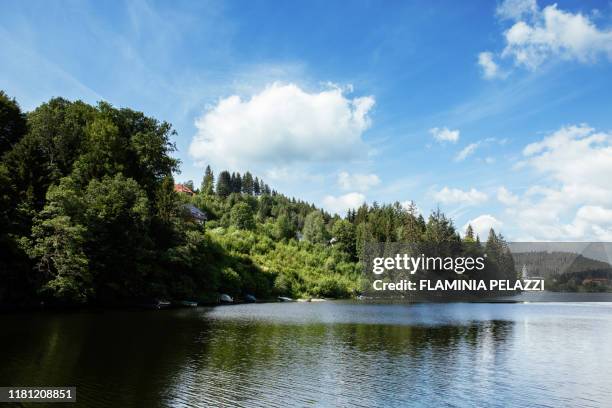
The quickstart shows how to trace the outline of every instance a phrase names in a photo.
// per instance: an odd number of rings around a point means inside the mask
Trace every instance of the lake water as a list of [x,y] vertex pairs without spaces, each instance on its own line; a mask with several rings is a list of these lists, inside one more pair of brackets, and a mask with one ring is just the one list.
[[505,407],[612,407],[612,303],[461,304],[373,305],[348,302],[317,303],[272,303],[157,311],[123,311],[60,313],[21,313],[0,315],[0,386],[77,386],[77,403],[69,406],[104,407],[318,406]]

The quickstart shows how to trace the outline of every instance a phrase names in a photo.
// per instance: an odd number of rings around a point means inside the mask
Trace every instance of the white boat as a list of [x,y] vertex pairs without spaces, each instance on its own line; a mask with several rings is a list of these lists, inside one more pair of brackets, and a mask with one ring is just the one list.
[[277,299],[281,302],[294,302],[294,299],[287,297],[279,296]]
[[184,300],[179,302],[178,301],[178,306],[183,307],[197,307],[198,305],[198,303],[193,301]]
[[170,307],[172,303],[166,300],[157,300],[155,304],[155,308],[158,309],[165,309]]
[[227,294],[221,294],[219,297],[219,302],[222,303],[233,303],[234,301],[232,297]]

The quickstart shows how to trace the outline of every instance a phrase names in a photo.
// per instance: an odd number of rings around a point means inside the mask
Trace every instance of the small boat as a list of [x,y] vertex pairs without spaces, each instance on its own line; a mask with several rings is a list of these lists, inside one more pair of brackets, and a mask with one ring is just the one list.
[[278,299],[281,302],[294,302],[294,299],[288,297],[278,296],[277,300]]
[[244,299],[245,303],[256,303],[257,300],[254,295],[248,294],[246,294]]
[[219,297],[219,302],[222,303],[227,303],[225,304],[233,303],[234,301],[232,297],[227,294],[221,294]]
[[158,300],[157,303],[157,309],[163,309],[167,308],[171,306],[171,302],[166,300]]
[[142,303],[139,304],[140,307],[148,309],[155,309],[157,310],[169,308],[171,306],[171,302],[164,300],[157,299],[153,299],[151,300],[146,300]]
[[193,301],[183,300],[178,302],[178,306],[183,307],[197,307],[198,305],[198,303]]

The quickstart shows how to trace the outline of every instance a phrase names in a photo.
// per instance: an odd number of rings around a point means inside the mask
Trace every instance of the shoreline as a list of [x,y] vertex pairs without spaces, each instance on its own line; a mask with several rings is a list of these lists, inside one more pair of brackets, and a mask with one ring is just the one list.
[[438,304],[461,303],[492,304],[550,303],[612,303],[612,292],[559,292],[546,291],[539,293],[525,293],[508,296],[504,296],[497,294],[474,296],[462,296],[458,295],[442,297],[434,296],[413,296],[409,298],[397,296],[380,297],[344,298],[333,299],[329,298],[300,298],[289,301],[280,301],[274,298],[258,300],[254,302],[247,302],[241,301],[230,303],[208,302],[197,302],[197,306],[182,306],[178,304],[173,304],[158,309],[140,304],[128,304],[54,305],[29,305],[25,306],[13,305],[0,305],[0,314],[39,312],[79,312],[86,311],[95,312],[118,311],[155,311],[200,308],[227,307],[231,306],[281,303],[324,303],[328,302],[341,303],[357,303],[366,305],[403,304]]

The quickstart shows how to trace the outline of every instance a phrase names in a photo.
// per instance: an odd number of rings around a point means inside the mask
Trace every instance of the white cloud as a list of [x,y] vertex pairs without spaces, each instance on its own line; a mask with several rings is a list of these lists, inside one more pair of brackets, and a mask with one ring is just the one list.
[[519,197],[515,195],[508,190],[504,187],[503,186],[497,189],[497,199],[502,203],[509,206],[514,206],[518,204],[519,204]]
[[612,203],[612,186],[610,182],[610,174],[612,174],[612,133],[597,132],[593,129],[585,125],[563,127],[541,141],[527,145],[522,152],[527,158],[526,162],[541,173],[549,175],[563,184],[567,192],[571,192],[573,196],[581,195],[586,198],[599,202]]
[[369,113],[375,102],[371,96],[350,99],[345,94],[346,89],[334,87],[318,92],[308,92],[295,85],[274,83],[249,99],[234,95],[221,100],[196,121],[197,132],[188,151],[196,161],[211,163],[219,167],[243,169],[256,164],[275,165],[284,165],[303,162],[337,161],[358,158],[367,152],[361,135],[371,124]]
[[572,223],[564,226],[564,231],[568,236],[577,237],[583,237],[588,236],[600,241],[612,241],[612,210],[598,206],[581,206],[578,210]]
[[344,214],[348,209],[353,209],[357,208],[362,205],[365,201],[365,197],[363,194],[356,192],[352,192],[344,195],[338,196],[334,196],[330,195],[323,197],[323,205],[325,209],[332,213]]
[[429,129],[429,132],[432,136],[437,142],[448,142],[455,143],[459,140],[460,132],[459,130],[451,130],[446,127],[441,128],[436,127]]
[[506,0],[499,4],[496,10],[496,14],[500,19],[513,20],[519,20],[524,17],[529,17],[536,14],[538,10],[536,0]]
[[480,191],[473,188],[468,191],[464,191],[459,189],[445,187],[434,194],[434,199],[442,203],[447,204],[477,205],[487,201],[488,197],[486,193]]
[[579,13],[575,14],[558,9],[556,3],[544,8],[538,19],[532,24],[522,21],[518,21],[505,33],[506,47],[503,52],[502,56],[512,56],[516,64],[534,69],[550,57],[558,56],[562,58],[587,62],[593,61],[602,54],[612,58],[612,31],[599,30],[589,18]]
[[458,153],[455,158],[456,161],[462,161],[466,159],[466,158],[474,153],[480,144],[480,142],[475,142],[477,143],[472,143],[467,146]]
[[[521,231],[534,239],[545,240],[604,240],[612,235],[612,185],[609,180],[612,169],[612,134],[599,132],[585,125],[564,127],[541,140],[526,146],[523,151],[525,158],[523,167],[535,171],[548,185],[533,185],[520,197],[507,204],[512,206],[507,211]],[[519,204],[514,203],[520,198]]]
[[493,228],[499,235],[503,223],[490,214],[483,214],[467,222],[464,226],[462,231],[465,231],[468,225],[471,225],[476,235],[478,235],[482,241],[487,239],[490,229]]
[[355,190],[363,192],[369,190],[370,188],[380,184],[380,178],[375,174],[349,174],[348,172],[344,171],[338,174],[338,185],[344,190]]
[[478,63],[482,70],[483,77],[487,79],[492,79],[505,76],[500,69],[499,65],[495,62],[493,54],[487,51],[485,52],[481,52],[478,56]]
[[[585,63],[593,62],[602,56],[612,60],[612,30],[604,28],[598,28],[589,15],[562,10],[555,4],[549,5],[540,10],[534,0],[506,0],[498,6],[496,13],[500,19],[513,21],[513,25],[504,32],[505,46],[499,57],[511,59],[515,65],[535,70],[546,61],[557,58]],[[488,79],[495,77],[501,72],[499,64],[495,60],[495,55],[489,52],[481,52],[479,56],[479,64],[482,68],[484,77]]]

